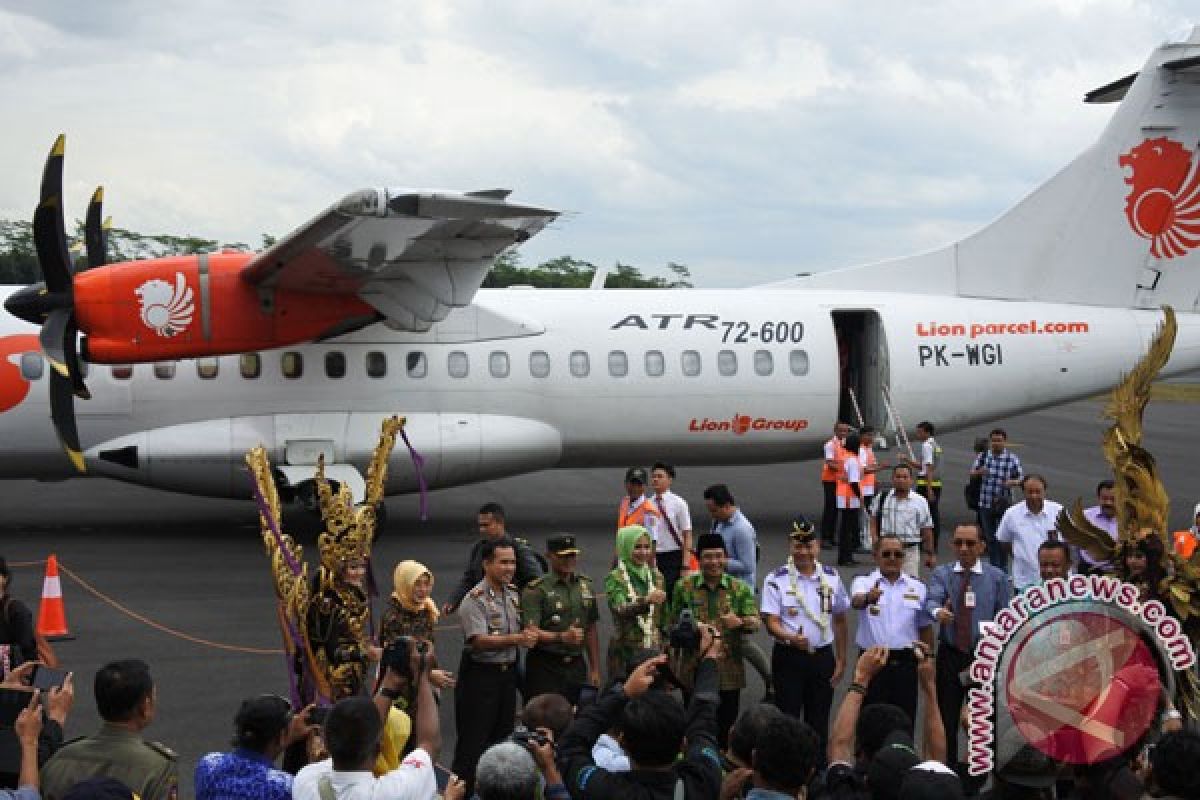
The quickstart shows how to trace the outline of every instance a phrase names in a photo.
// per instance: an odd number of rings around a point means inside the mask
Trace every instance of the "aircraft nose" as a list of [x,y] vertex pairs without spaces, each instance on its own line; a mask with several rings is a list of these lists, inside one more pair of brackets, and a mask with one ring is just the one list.
[[10,295],[6,300],[4,305],[7,311],[17,317],[33,324],[42,324],[49,312],[64,305],[64,299],[47,291],[43,282],[25,287]]

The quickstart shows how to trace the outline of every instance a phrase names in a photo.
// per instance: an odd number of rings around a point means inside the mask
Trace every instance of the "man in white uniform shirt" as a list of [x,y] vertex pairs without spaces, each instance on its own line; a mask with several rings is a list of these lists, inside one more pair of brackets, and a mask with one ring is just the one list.
[[906,711],[911,719],[916,720],[917,693],[918,685],[913,642],[922,641],[933,651],[933,635],[932,620],[923,608],[926,597],[926,586],[900,568],[906,556],[905,544],[894,534],[885,533],[874,541],[874,554],[878,568],[868,575],[855,577],[850,591],[852,607],[860,611],[855,643],[862,652],[876,646],[886,647],[889,651],[886,664],[870,683],[863,704],[890,703]]
[[903,572],[919,578],[922,555],[927,568],[932,569],[936,564],[936,555],[934,551],[931,513],[925,498],[913,491],[914,475],[911,467],[903,463],[892,469],[892,489],[879,494],[870,521],[873,548],[881,535],[896,535],[906,548]]
[[1058,515],[1062,508],[1061,504],[1046,499],[1046,479],[1037,473],[1024,476],[1021,486],[1025,499],[1005,511],[995,535],[1011,558],[1011,573],[1014,586],[1019,592],[1040,582],[1038,549],[1048,538],[1059,538],[1056,528]]
[[845,669],[848,632],[846,615],[850,607],[849,597],[835,568],[817,562],[820,547],[817,531],[808,521],[799,521],[791,534],[791,555],[786,565],[772,572],[765,578],[760,609],[769,633],[775,641],[772,653],[772,671],[776,688],[776,704],[784,713],[802,718],[815,729],[821,740],[821,752],[825,752],[834,690]]
[[[663,573],[666,593],[671,596],[674,586],[692,553],[692,524],[687,504],[682,498],[671,491],[675,471],[672,465],[657,461],[652,467],[650,479],[653,493],[651,503],[658,516],[653,521],[651,531],[655,541],[656,566]],[[647,516],[647,524],[652,520]]]

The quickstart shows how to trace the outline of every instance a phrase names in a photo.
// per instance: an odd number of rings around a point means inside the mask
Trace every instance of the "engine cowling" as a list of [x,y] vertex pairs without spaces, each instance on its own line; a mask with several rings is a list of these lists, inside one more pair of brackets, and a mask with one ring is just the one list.
[[78,273],[74,278],[75,312],[79,328],[85,335],[83,354],[87,360],[100,363],[134,363],[240,353],[274,348],[309,341],[378,320],[378,313],[352,293],[316,293],[260,288],[241,279],[241,270],[254,254],[231,252],[127,262]]

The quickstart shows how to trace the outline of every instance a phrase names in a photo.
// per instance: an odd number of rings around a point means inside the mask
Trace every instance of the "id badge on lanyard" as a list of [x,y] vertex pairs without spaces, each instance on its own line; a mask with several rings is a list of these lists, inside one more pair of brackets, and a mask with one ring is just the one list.
[[968,589],[964,594],[964,606],[969,609],[975,608],[976,604],[976,596],[973,589]]

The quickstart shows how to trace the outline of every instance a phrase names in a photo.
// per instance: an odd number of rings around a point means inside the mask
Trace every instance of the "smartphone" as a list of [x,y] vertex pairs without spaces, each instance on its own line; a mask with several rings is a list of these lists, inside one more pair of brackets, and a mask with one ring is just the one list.
[[32,692],[16,689],[0,688],[0,727],[12,728],[21,711],[29,705]]
[[45,690],[61,687],[68,674],[69,671],[50,668],[43,665],[38,665],[34,670],[31,681],[31,688]]
[[452,773],[448,770],[440,765],[435,763],[433,766],[438,794],[443,794],[448,786]]

